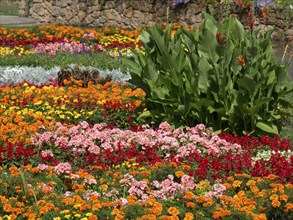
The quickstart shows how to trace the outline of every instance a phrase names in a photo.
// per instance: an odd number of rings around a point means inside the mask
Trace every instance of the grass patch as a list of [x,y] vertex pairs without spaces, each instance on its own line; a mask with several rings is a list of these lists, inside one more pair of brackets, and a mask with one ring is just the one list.
[[13,3],[15,4],[4,2],[0,2],[0,15],[12,15],[17,16],[19,12],[19,4]]
[[12,55],[8,55],[0,58],[0,66],[21,66],[38,67],[42,67],[46,69],[49,69],[53,67],[58,66],[65,67],[71,64],[76,64],[80,66],[90,66],[101,69],[115,69],[119,68],[123,71],[125,68],[122,63],[121,59],[117,58],[110,57],[110,56],[104,53],[90,53],[76,54],[72,55],[67,53],[58,53],[54,56],[37,54],[28,55],[16,57]]

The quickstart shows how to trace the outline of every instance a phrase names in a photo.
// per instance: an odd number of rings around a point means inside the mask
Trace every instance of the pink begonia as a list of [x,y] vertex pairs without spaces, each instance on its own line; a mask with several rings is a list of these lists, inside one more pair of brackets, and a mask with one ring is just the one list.
[[122,206],[126,206],[128,204],[128,200],[125,198],[121,198],[119,199],[122,203]]
[[170,131],[171,127],[169,123],[165,122],[163,122],[159,125],[159,129],[162,129],[164,131]]
[[70,174],[72,172],[72,168],[70,164],[71,163],[66,162],[64,163],[60,163],[55,167],[55,171],[56,171],[58,175],[63,174]]
[[41,187],[41,188],[47,190],[51,190],[49,191],[53,190],[53,187],[49,186],[45,184],[44,183]]
[[95,37],[94,33],[91,33],[87,34],[87,33],[83,35],[84,38],[88,38],[90,40],[94,40],[95,38]]
[[96,185],[97,183],[96,179],[92,178],[89,178],[85,179],[83,183],[87,185],[92,185],[92,184]]
[[106,197],[110,197],[119,195],[119,191],[115,189],[112,190],[105,194]]
[[94,191],[90,192],[85,192],[83,196],[85,200],[86,198],[87,201],[90,200],[90,197],[93,196],[101,197],[100,193],[96,192],[97,191]]
[[64,196],[69,197],[73,196],[72,195],[72,192],[68,191],[67,190],[64,194]]
[[145,128],[137,132],[129,130],[121,130],[117,128],[107,128],[106,123],[96,124],[91,126],[86,122],[81,122],[79,125],[68,128],[60,123],[56,123],[57,130],[55,132],[47,131],[42,134],[36,134],[36,138],[32,141],[36,146],[41,146],[45,143],[52,145],[61,146],[66,150],[70,150],[73,152],[88,152],[97,155],[103,154],[104,150],[109,150],[114,153],[118,150],[129,150],[127,149],[135,147],[139,150],[144,150],[148,148],[157,147],[162,157],[168,157],[172,153],[177,161],[181,161],[191,155],[197,153],[203,156],[206,154],[220,155],[224,152],[241,152],[241,146],[237,144],[232,144],[214,134],[203,125],[201,124],[190,128],[171,130],[171,126],[166,122],[161,123],[158,130],[151,129],[148,125],[142,126]]
[[226,186],[222,184],[216,183],[215,185],[214,183],[212,190],[206,193],[205,196],[211,198],[213,197],[218,198],[222,196],[226,190]]
[[70,179],[80,179],[80,176],[77,174],[75,174],[71,173],[70,175]]
[[43,171],[44,170],[48,169],[48,166],[45,164],[40,164],[39,163],[38,168]]
[[98,155],[96,154],[100,154],[100,148],[97,146],[95,145],[88,148],[88,150],[89,152]]

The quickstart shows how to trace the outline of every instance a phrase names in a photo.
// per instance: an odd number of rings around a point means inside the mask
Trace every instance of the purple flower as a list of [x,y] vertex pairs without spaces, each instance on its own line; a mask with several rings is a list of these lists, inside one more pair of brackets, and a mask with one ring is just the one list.
[[274,0],[257,0],[255,3],[255,7],[261,9],[265,7],[267,5],[274,5],[275,1],[274,3]]
[[175,6],[182,3],[185,4],[189,2],[189,0],[173,0],[173,5],[175,5]]

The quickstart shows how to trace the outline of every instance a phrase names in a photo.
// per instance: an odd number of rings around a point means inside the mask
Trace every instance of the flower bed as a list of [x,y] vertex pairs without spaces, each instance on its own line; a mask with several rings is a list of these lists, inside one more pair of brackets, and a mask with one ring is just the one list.
[[[122,130],[105,123],[88,123],[82,120],[91,119],[95,115],[91,111],[105,112],[99,122],[106,122],[110,116],[114,122],[130,116],[135,106],[131,107],[123,101],[128,96],[144,94],[116,84],[92,85],[82,89],[76,82],[63,87],[57,87],[52,85],[36,86],[25,83],[17,86],[6,86],[1,88],[1,166],[1,206],[3,219],[32,218],[36,217],[60,219],[124,219],[194,219],[199,218],[214,219],[240,217],[255,219],[264,219],[272,217],[286,217],[292,215],[292,160],[290,141],[267,137],[253,138],[246,136],[240,138],[223,133],[219,137],[203,125],[190,128],[173,130],[168,123],[162,123],[158,129],[152,129],[148,125],[132,126],[130,130],[125,129],[125,125],[131,126],[130,120],[124,123]],[[107,114],[105,109],[120,111],[115,117]],[[109,106],[102,102],[108,97],[108,103],[117,103]]]
[[[55,80],[37,85],[30,82],[17,83],[4,74],[5,81],[0,88],[0,219],[181,219],[293,219],[293,177],[293,155],[290,140],[284,140],[276,136],[272,138],[266,136],[256,137],[245,136],[239,137],[226,133],[216,134],[209,128],[202,124],[191,127],[174,128],[166,122],[162,122],[155,128],[152,123],[141,125],[137,119],[142,112],[146,112],[140,104],[146,97],[144,91],[122,81],[97,83],[73,79],[65,79],[60,85]],[[41,51],[44,47],[62,49],[62,45],[66,48],[63,52],[70,52],[73,44],[83,52],[95,44],[100,45],[111,45],[117,37],[126,35],[132,39],[137,39],[136,32],[124,32],[117,28],[113,36],[106,29],[103,33],[62,26],[58,27],[40,26],[40,37],[25,30],[14,31],[1,28],[5,36],[15,40],[2,41],[4,46],[9,46],[4,42],[22,42],[25,47]],[[49,42],[53,35],[63,42]],[[47,45],[42,48],[40,38]],[[65,46],[65,37],[71,46]],[[116,44],[121,48],[122,40]],[[102,39],[110,40],[104,44]]]

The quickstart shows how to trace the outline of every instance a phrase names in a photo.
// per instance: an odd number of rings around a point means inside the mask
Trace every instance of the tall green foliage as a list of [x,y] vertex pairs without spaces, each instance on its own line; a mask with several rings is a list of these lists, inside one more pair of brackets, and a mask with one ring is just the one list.
[[134,56],[125,59],[125,64],[129,67],[132,78],[129,82],[147,92],[140,108],[148,109],[140,116],[140,120],[151,120],[157,123],[165,120],[177,127],[186,125],[191,126],[202,123],[213,127],[215,131],[226,131],[238,134],[248,133],[261,134],[277,134],[280,130],[281,117],[289,115],[281,109],[293,106],[285,99],[285,95],[292,92],[293,83],[288,81],[288,64],[277,64],[273,56],[270,38],[271,32],[267,32],[262,38],[257,32],[245,31],[243,25],[236,19],[232,17],[227,18],[223,23],[219,24],[208,14],[204,14],[205,20],[199,30],[188,31],[182,27],[172,36],[170,26],[164,31],[155,25],[142,32],[141,39],[144,49],[144,53],[134,52]]

